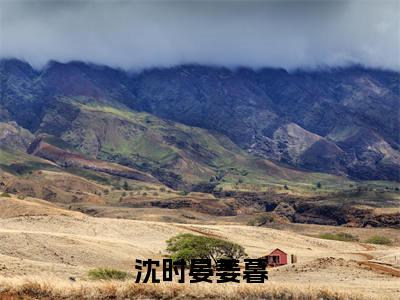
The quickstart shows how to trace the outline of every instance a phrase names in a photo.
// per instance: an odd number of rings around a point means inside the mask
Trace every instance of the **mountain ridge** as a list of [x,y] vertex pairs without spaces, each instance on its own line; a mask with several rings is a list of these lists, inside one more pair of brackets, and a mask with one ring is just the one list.
[[[255,71],[244,67],[233,71],[228,68],[188,65],[166,68],[147,69],[137,73],[128,73],[123,70],[79,62],[63,63],[53,62],[41,71],[35,70],[27,64],[17,60],[1,60],[1,88],[0,121],[14,121],[34,133],[38,131],[57,135],[57,125],[64,133],[79,114],[75,107],[63,102],[67,99],[90,103],[147,112],[160,118],[221,133],[252,155],[280,162],[303,169],[349,176],[359,179],[370,179],[399,180],[400,161],[399,150],[400,141],[398,116],[400,101],[399,72],[363,68],[359,66],[321,71],[303,71],[288,72],[282,69],[262,69]],[[45,124],[58,124],[52,127]]]

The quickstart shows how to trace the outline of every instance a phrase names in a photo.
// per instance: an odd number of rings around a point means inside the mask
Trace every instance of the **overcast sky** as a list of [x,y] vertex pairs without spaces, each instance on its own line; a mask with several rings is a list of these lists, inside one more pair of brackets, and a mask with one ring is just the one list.
[[191,63],[233,66],[301,68],[313,68],[319,66],[340,66],[357,63],[372,67],[379,67],[400,70],[400,1],[377,0],[321,1],[135,1],[103,0],[80,1],[0,0],[0,56],[22,58],[39,68],[51,60],[65,61],[80,60],[130,69]]

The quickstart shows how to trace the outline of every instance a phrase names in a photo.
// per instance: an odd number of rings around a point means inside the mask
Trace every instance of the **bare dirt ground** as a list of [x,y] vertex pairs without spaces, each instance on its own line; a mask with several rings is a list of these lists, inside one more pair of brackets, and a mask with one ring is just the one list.
[[[399,271],[400,249],[399,245],[388,246],[372,245],[356,242],[345,242],[325,240],[303,234],[308,232],[304,227],[297,232],[293,229],[257,227],[230,224],[216,225],[186,224],[90,217],[83,214],[62,209],[43,201],[31,199],[0,198],[0,281],[5,278],[35,277],[66,281],[73,276],[77,281],[70,284],[79,284],[88,280],[86,276],[88,270],[98,267],[112,267],[134,273],[134,262],[136,258],[150,258],[159,259],[165,256],[166,240],[177,234],[185,232],[227,238],[242,245],[250,257],[259,257],[268,253],[275,248],[280,248],[289,254],[295,254],[298,259],[297,263],[270,270],[270,282],[276,284],[295,284],[305,287],[327,286],[342,291],[353,291],[378,299],[400,299],[400,282]],[[329,231],[329,228],[314,228],[315,233],[319,231]]]

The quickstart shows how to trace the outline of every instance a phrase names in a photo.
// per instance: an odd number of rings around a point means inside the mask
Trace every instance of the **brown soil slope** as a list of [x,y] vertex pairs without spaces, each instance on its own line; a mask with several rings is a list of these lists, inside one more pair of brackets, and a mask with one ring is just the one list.
[[106,173],[112,175],[143,181],[152,182],[158,182],[155,178],[138,170],[113,163],[104,162],[100,160],[88,159],[81,155],[68,152],[47,143],[38,138],[28,147],[28,153],[51,161],[62,167],[74,167],[92,170]]
[[12,218],[24,216],[56,216],[58,215],[76,217],[82,217],[84,214],[63,209],[60,208],[46,201],[41,200],[33,198],[27,198],[23,200],[11,197],[0,197],[0,218],[4,219],[8,218]]

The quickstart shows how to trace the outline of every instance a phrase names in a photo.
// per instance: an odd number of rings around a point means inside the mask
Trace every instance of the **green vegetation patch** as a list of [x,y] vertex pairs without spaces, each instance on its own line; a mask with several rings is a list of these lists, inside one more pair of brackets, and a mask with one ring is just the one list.
[[29,174],[35,171],[40,170],[59,170],[59,168],[54,166],[55,165],[50,164],[45,161],[30,155],[17,151],[12,153],[10,150],[2,149],[0,147],[0,169],[10,173],[18,176],[23,175]]
[[391,245],[392,243],[391,239],[388,238],[388,237],[376,235],[369,238],[365,241],[366,243],[382,245]]
[[324,239],[342,241],[349,242],[353,241],[357,241],[359,240],[357,236],[348,233],[340,232],[338,233],[324,233],[319,235],[320,238]]
[[69,168],[65,169],[65,171],[71,174],[82,177],[91,181],[94,181],[100,184],[109,185],[114,185],[114,183],[111,176],[103,174],[102,173],[84,169],[74,168]]
[[92,280],[124,280],[128,278],[129,274],[126,272],[110,268],[96,268],[88,271],[88,277]]
[[60,138],[53,136],[48,135],[43,138],[43,140],[46,142],[52,145],[67,151],[74,153],[78,152],[76,148],[71,144],[65,141]]

